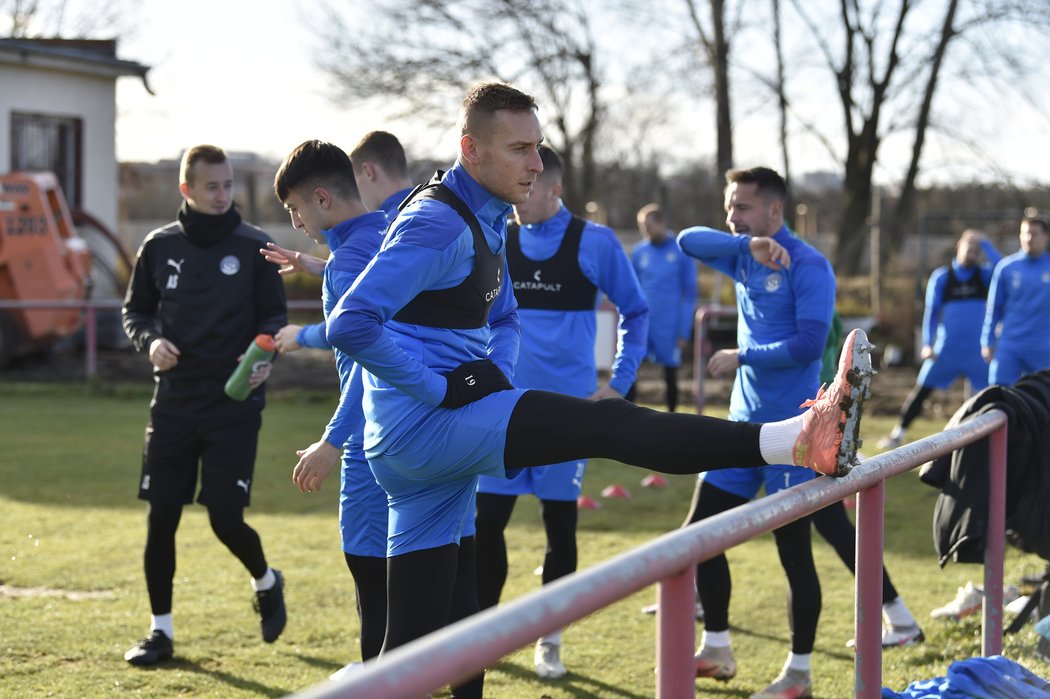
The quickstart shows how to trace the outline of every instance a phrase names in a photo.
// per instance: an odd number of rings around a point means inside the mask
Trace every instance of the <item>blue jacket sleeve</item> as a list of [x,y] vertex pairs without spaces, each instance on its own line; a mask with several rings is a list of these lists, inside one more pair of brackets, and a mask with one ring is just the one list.
[[794,264],[791,279],[795,294],[796,334],[785,340],[741,349],[738,358],[740,364],[758,367],[782,367],[818,360],[823,356],[835,303],[835,291],[834,276],[830,273],[826,261],[822,260],[811,262],[805,261]]
[[678,339],[687,340],[692,336],[697,300],[697,272],[696,265],[690,257],[683,256],[680,261],[680,278],[682,303]]
[[925,307],[922,330],[924,345],[933,346],[936,336],[936,329],[940,321],[945,287],[947,282],[947,268],[939,268],[933,272],[928,283],[925,301]]
[[734,235],[706,227],[694,227],[683,230],[677,238],[678,244],[687,255],[699,259],[705,264],[734,278],[739,255],[750,255],[750,235]]
[[986,307],[986,312],[981,334],[981,348],[991,348],[995,346],[995,331],[1002,319],[1007,295],[1007,285],[1002,275],[1003,265],[998,263],[992,276]]
[[331,347],[326,338],[326,331],[325,322],[303,326],[296,335],[296,341],[300,346],[318,349],[330,349]]
[[638,368],[645,354],[648,333],[649,307],[639,283],[631,261],[611,230],[591,226],[582,240],[578,260],[584,275],[604,293],[618,309],[618,331],[617,348],[611,372],[610,386],[621,394],[625,394],[635,382]]
[[[341,378],[341,390],[339,402],[321,439],[338,448],[342,448],[350,437],[355,423],[360,423],[362,393],[360,383],[360,369],[356,366],[350,368],[350,375]],[[351,287],[360,270],[347,269],[338,271],[329,271],[328,277],[332,292],[342,295]],[[322,324],[321,331],[325,330]]]
[[[395,342],[385,324],[422,290],[455,287],[465,276],[448,279],[448,271],[464,260],[474,261],[473,242],[469,236],[458,235],[450,244],[440,249],[399,239],[402,232],[394,231],[393,236],[375,256],[350,289],[340,300],[327,321],[327,338],[332,345],[348,354],[364,368],[387,383],[428,405],[437,406],[443,400],[447,386],[445,378],[405,352]],[[410,219],[414,226],[412,240],[425,240],[429,234],[440,237],[443,232],[440,225],[422,217]]]

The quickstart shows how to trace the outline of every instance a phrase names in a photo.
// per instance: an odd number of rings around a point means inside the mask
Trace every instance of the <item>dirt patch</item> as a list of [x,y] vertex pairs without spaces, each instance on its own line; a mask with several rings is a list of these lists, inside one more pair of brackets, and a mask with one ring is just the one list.
[[48,597],[60,597],[74,601],[114,598],[115,594],[111,591],[88,591],[66,590],[42,587],[33,587],[21,588],[0,584],[0,598],[25,598]]

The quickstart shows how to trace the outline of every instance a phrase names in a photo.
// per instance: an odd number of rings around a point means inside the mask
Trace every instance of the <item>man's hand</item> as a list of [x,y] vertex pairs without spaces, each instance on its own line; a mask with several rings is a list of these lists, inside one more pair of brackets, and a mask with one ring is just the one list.
[[279,275],[285,275],[297,272],[303,272],[316,276],[322,276],[326,261],[315,256],[284,248],[272,242],[267,242],[266,248],[258,250],[267,261],[280,266]]
[[[268,362],[256,362],[253,366],[253,370],[249,377],[249,386],[254,390],[264,383],[270,375],[272,368],[272,363]],[[239,362],[243,355],[237,359]]]
[[276,347],[279,353],[284,354],[300,349],[301,345],[296,340],[298,334],[302,327],[301,325],[294,325],[290,324],[281,328],[274,336]]
[[302,493],[320,492],[322,483],[332,470],[339,464],[342,450],[321,439],[305,449],[296,451],[299,460],[293,470],[292,479]]
[[707,369],[709,374],[714,377],[722,377],[732,375],[739,366],[739,350],[733,349],[726,349],[715,352],[712,356],[707,365]]
[[458,408],[478,400],[492,393],[514,388],[500,369],[490,359],[482,359],[462,364],[444,375],[447,383],[446,396],[439,405],[443,408]]
[[163,338],[159,338],[152,341],[149,348],[148,355],[151,362],[158,370],[163,371],[171,369],[178,363],[178,359],[180,352],[176,346],[169,341]]
[[588,399],[595,400],[599,400],[609,398],[623,398],[623,394],[618,391],[607,384],[606,385],[600,386],[597,391],[592,394]]
[[932,359],[936,359],[936,356],[933,347],[929,345],[924,345],[920,352],[920,358],[923,360]]
[[772,238],[768,237],[751,237],[749,244],[752,257],[758,263],[776,270],[790,267],[790,255],[786,249]]
[[994,349],[990,347],[981,347],[981,353],[982,357],[987,363],[991,362],[994,356]]

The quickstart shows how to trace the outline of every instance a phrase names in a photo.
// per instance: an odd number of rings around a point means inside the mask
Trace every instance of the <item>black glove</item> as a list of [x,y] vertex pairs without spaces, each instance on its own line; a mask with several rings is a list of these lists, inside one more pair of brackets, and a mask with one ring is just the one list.
[[489,358],[465,363],[444,375],[447,383],[446,394],[439,407],[450,409],[462,407],[495,392],[511,389],[512,385],[501,370]]

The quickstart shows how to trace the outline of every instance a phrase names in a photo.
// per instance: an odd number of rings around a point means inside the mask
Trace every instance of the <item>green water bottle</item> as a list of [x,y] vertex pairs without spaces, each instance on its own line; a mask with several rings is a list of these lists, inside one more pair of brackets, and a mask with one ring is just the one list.
[[276,352],[275,340],[271,335],[259,334],[254,339],[245,352],[241,361],[227,381],[224,388],[226,395],[235,400],[242,401],[246,399],[252,390],[249,379],[257,364],[271,361]]

